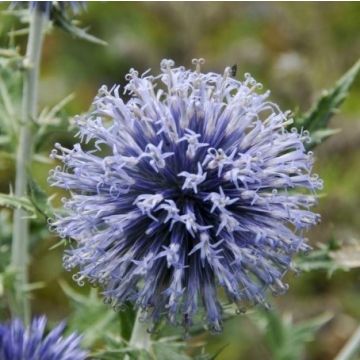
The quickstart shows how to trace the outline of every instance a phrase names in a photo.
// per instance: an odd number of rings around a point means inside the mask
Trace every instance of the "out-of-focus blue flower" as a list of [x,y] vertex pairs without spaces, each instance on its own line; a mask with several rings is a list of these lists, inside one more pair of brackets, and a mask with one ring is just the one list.
[[63,336],[65,324],[61,323],[46,335],[45,330],[47,320],[45,316],[34,319],[29,327],[25,328],[23,324],[20,320],[16,319],[6,324],[0,324],[0,360],[84,360],[88,354],[80,348],[80,337],[74,333],[67,337]]
[[70,8],[75,15],[86,9],[86,1],[27,1],[29,2],[21,1],[11,1],[11,7],[13,8],[18,6],[25,5],[25,4],[29,6],[30,10],[36,10],[45,13],[49,18],[53,7],[58,7],[63,13],[66,8]]
[[194,60],[195,72],[181,67],[174,68],[174,61],[166,60],[161,61],[161,74],[156,76],[130,71],[125,91],[131,98],[127,101],[121,98],[118,85],[109,90],[104,86],[100,90],[89,113],[75,119],[80,140],[71,150],[56,144],[52,157],[63,162],[65,167],[56,167],[50,174],[51,185],[70,190],[71,196],[64,200],[65,213],[57,215],[52,224],[61,236],[75,239],[73,247],[67,250],[64,259],[65,269],[79,268],[74,278],[81,286],[85,281],[102,284],[107,301],[117,306],[129,301],[144,309],[155,323],[164,313],[174,323],[190,326],[199,308],[203,308],[209,325],[215,331],[221,330],[221,307],[217,294],[217,284],[223,288],[229,300],[242,309],[245,304],[266,304],[264,293],[267,288],[276,294],[283,293],[288,287],[280,280],[290,267],[292,254],[308,249],[302,233],[320,219],[309,209],[316,201],[315,190],[322,187],[319,177],[311,174],[313,155],[305,151],[303,143],[309,139],[309,133],[285,130],[293,120],[268,99],[269,92],[258,94],[260,86],[248,73],[242,83],[231,77],[231,68],[226,68],[223,75],[201,72],[201,60]]

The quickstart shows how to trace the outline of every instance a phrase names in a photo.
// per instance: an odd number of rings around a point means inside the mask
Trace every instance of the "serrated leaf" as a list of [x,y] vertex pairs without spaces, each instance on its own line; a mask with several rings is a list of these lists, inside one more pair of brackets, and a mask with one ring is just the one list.
[[107,331],[115,330],[116,320],[117,313],[103,303],[101,299],[99,298],[97,290],[92,288],[88,293],[84,294],[77,291],[70,286],[65,281],[60,281],[59,283],[62,289],[69,299],[74,310],[73,311],[71,317],[68,322],[69,327],[69,331],[77,331],[82,333],[83,338],[82,342],[85,347],[89,347],[97,341],[97,340],[102,339],[106,336]]
[[78,38],[86,41],[100,45],[106,45],[108,44],[104,41],[86,32],[86,30],[76,27],[71,20],[64,13],[61,9],[56,9],[58,8],[53,7],[52,15],[52,19],[55,25],[59,26],[61,28],[65,31]]
[[334,133],[334,132],[318,132],[320,131],[324,131],[327,127],[332,116],[337,113],[340,106],[347,97],[349,89],[360,72],[360,59],[335,83],[335,86],[331,89],[324,91],[321,97],[311,109],[306,113],[295,118],[294,126],[299,130],[304,129],[310,131],[311,141],[306,147],[309,149],[315,146]]

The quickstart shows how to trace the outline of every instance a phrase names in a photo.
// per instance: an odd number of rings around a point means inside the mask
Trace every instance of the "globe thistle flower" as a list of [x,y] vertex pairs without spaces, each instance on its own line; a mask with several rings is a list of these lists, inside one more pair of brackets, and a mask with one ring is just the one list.
[[106,300],[116,306],[131,302],[146,311],[146,316],[156,322],[165,314],[171,322],[190,326],[199,309],[203,309],[207,322],[212,330],[220,332],[222,313],[217,287],[221,286],[230,301],[242,309],[245,304],[266,304],[266,288],[277,294],[283,293],[287,288],[281,278],[291,266],[292,255],[309,248],[302,233],[319,220],[319,216],[309,210],[316,200],[315,191],[323,186],[321,180],[311,173],[313,158],[310,152],[306,153],[303,143],[309,139],[309,133],[286,130],[292,120],[268,99],[269,92],[258,94],[259,84],[247,73],[243,82],[231,77],[232,68],[226,68],[224,74],[201,73],[201,60],[194,60],[195,71],[175,66],[172,60],[161,61],[161,75],[155,76],[130,70],[124,92],[131,98],[124,100],[120,95],[119,86],[101,88],[89,113],[75,118],[80,142],[70,150],[57,143],[51,157],[65,163],[51,171],[50,184],[71,191],[70,198],[63,199],[65,212],[57,215],[51,225],[61,236],[76,240],[64,256],[65,269],[79,269],[74,278],[81,286],[85,280],[103,285]]
[[16,319],[6,324],[0,324],[0,359],[5,360],[84,360],[87,356],[86,352],[80,349],[80,337],[74,333],[67,337],[63,336],[65,324],[61,323],[45,336],[45,329],[47,321],[45,315],[37,318],[33,319],[30,326],[26,328],[20,320]]
[[57,7],[62,12],[64,12],[66,8],[70,8],[74,14],[78,14],[86,8],[86,1],[30,1],[26,2],[22,1],[12,1],[10,7],[10,8],[14,8],[20,5],[21,6],[27,4],[31,11],[35,10],[46,14],[49,19],[51,16],[52,8]]

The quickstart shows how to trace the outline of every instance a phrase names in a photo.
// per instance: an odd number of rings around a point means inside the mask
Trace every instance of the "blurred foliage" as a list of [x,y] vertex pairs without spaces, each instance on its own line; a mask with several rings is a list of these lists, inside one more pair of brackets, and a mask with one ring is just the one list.
[[296,267],[301,271],[326,270],[329,277],[337,270],[349,270],[360,267],[360,241],[355,241],[353,244],[343,245],[332,238],[330,241],[324,244],[319,244],[317,248],[313,250],[309,253],[300,255],[296,260]]
[[96,289],[90,289],[89,294],[83,294],[70,287],[66,282],[61,281],[60,284],[61,288],[70,300],[73,308],[70,319],[68,320],[69,332],[77,331],[83,335],[83,343],[85,347],[89,348],[94,345],[97,341],[101,341],[105,337],[106,331],[110,332],[111,330],[115,332],[118,331],[118,327],[122,325],[116,321],[118,314],[112,309],[105,305],[99,297]]
[[4,314],[6,310],[7,303],[5,301],[5,293],[9,287],[9,283],[11,283],[12,277],[7,270],[7,267],[9,263],[10,255],[10,249],[12,229],[11,221],[10,216],[10,212],[6,209],[1,209],[0,212],[0,321],[3,320]]
[[257,325],[265,335],[265,340],[271,352],[271,359],[278,360],[294,360],[302,358],[302,357],[306,343],[314,340],[315,334],[323,325],[330,321],[333,315],[328,313],[323,314],[301,322],[294,325],[290,314],[285,314],[283,317],[274,310],[272,311],[260,312],[253,316]]
[[21,93],[22,76],[21,67],[21,58],[17,48],[9,47],[8,49],[0,48],[0,118],[1,122],[0,133],[0,148],[2,161],[11,159],[14,152],[14,147],[16,143],[17,133],[17,124],[19,120]]
[[30,218],[35,216],[35,209],[28,198],[26,197],[19,198],[14,196],[11,192],[10,194],[0,194],[0,206],[7,207],[15,209],[16,208],[20,208],[24,210],[28,213]]
[[[32,283],[43,282],[43,287],[32,292],[32,303],[35,313],[46,313],[55,321],[67,316],[70,331],[75,329],[84,333],[84,343],[92,348],[100,359],[122,359],[127,353],[135,359],[185,360],[192,358],[200,360],[276,359],[332,359],[349,337],[360,321],[359,297],[360,181],[360,82],[358,78],[360,50],[360,3],[168,3],[89,2],[87,11],[78,17],[81,21],[71,22],[55,14],[56,24],[64,28],[50,27],[45,42],[40,87],[41,113],[34,123],[36,131],[34,147],[37,153],[31,168],[30,199],[17,199],[1,194],[0,205],[7,206],[0,211],[0,319],[7,316],[6,304],[11,304],[11,297],[4,298],[5,293],[11,294],[12,272],[7,268],[11,234],[11,212],[7,207],[26,207],[32,215],[32,243],[31,278]],[[135,352],[128,345],[134,312],[131,308],[116,313],[103,303],[96,290],[74,285],[69,274],[64,273],[61,263],[63,247],[45,228],[46,218],[63,194],[54,195],[46,182],[48,171],[54,166],[47,157],[55,141],[70,147],[74,140],[69,117],[87,110],[100,85],[124,84],[124,76],[130,67],[138,68],[140,72],[152,67],[157,72],[161,58],[172,58],[179,64],[189,65],[195,57],[206,57],[205,70],[221,71],[225,66],[237,64],[239,78],[245,72],[250,72],[272,90],[272,98],[284,109],[291,108],[297,114],[295,127],[311,129],[313,138],[310,148],[341,128],[341,132],[316,148],[316,168],[325,183],[325,196],[319,201],[318,212],[322,214],[323,222],[307,235],[315,249],[310,254],[298,258],[295,265],[305,273],[301,276],[289,279],[291,286],[288,295],[273,301],[276,311],[264,312],[254,310],[248,315],[235,316],[235,310],[229,307],[223,334],[215,336],[199,330],[187,341],[178,337],[179,331],[164,325],[155,336],[151,354]],[[26,40],[24,14],[19,18],[0,13],[0,191],[7,194],[14,177],[14,147],[16,143],[20,106],[22,61]],[[103,47],[75,39],[89,37],[105,39],[109,46]],[[335,111],[344,100],[351,84],[351,92],[340,113]],[[323,88],[330,89],[320,97],[312,108],[311,104]],[[163,339],[173,333],[175,337]],[[108,351],[102,351],[106,343]],[[4,10],[8,5],[0,4]]]

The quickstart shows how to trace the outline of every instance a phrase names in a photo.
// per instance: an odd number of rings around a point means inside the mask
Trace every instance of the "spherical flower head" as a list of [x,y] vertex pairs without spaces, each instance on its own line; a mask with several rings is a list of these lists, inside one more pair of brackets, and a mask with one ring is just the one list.
[[80,348],[80,337],[74,333],[65,338],[63,335],[65,324],[61,323],[46,335],[45,330],[47,320],[45,316],[34,319],[29,327],[26,328],[20,320],[16,319],[6,324],[0,324],[0,359],[5,360],[86,360],[87,353]]
[[309,139],[309,133],[286,130],[292,120],[268,99],[269,92],[258,94],[259,85],[248,73],[242,82],[231,77],[232,68],[226,68],[224,74],[200,72],[203,59],[194,60],[195,71],[175,66],[172,60],[162,60],[160,76],[140,75],[133,68],[127,76],[128,83],[124,89],[129,99],[123,100],[116,85],[109,92],[105,86],[101,88],[89,113],[76,119],[80,141],[70,150],[57,143],[51,157],[63,161],[64,167],[56,167],[50,174],[50,184],[71,191],[70,198],[63,199],[65,212],[57,215],[51,224],[61,236],[74,239],[73,247],[67,250],[64,259],[66,269],[79,269],[74,277],[81,285],[85,281],[102,284],[107,301],[117,306],[130,302],[143,309],[155,323],[165,314],[171,322],[189,327],[199,310],[203,310],[207,322],[214,331],[220,331],[222,314],[217,288],[221,287],[230,301],[242,309],[245,304],[266,304],[265,290],[269,289],[277,295],[288,289],[281,279],[290,266],[293,254],[307,249],[302,232],[318,221],[319,216],[309,210],[316,200],[315,192],[322,184],[318,177],[311,174],[312,154],[306,153],[303,143]]

